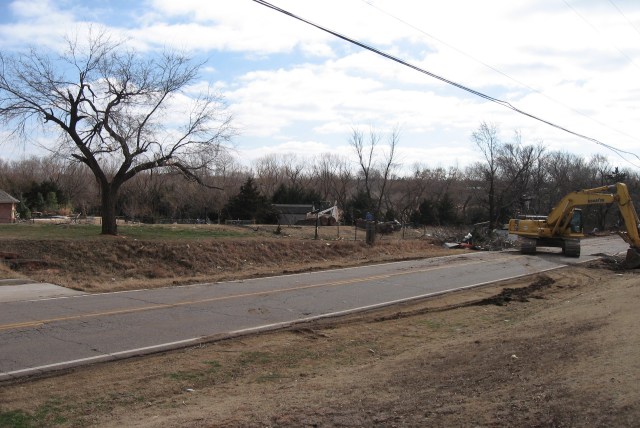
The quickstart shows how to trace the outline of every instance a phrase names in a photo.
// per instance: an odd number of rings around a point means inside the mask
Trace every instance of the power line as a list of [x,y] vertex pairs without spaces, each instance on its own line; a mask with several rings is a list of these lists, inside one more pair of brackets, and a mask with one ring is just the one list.
[[503,100],[498,99],[426,70],[364,43],[356,40],[303,18],[263,0],[252,0],[255,2],[290,17],[317,28],[334,36],[384,57],[407,67],[462,90],[494,103],[498,104],[504,107],[535,120],[606,148],[617,154],[624,160],[636,166],[621,155],[622,153],[630,155],[640,160],[640,157],[634,153],[619,149],[591,137],[586,136],[522,110]]
[[[567,0],[562,0],[568,8],[569,8],[589,26],[600,36],[603,34],[589,21],[581,14],[570,4],[569,4]],[[610,43],[609,44],[613,47],[633,65],[640,70],[640,66],[630,57],[618,47]]]
[[[553,102],[602,126],[627,137],[636,141],[640,142],[639,139],[623,131],[612,127],[607,124],[580,111],[524,83],[516,79],[496,68],[488,64],[468,53],[449,44],[433,35],[428,33],[420,28],[384,10],[367,0],[361,0],[362,2],[384,14],[442,44],[455,51],[467,57],[493,71],[498,73],[535,93],[540,95]],[[623,12],[618,9],[621,13]]]
[[627,16],[613,1],[614,0],[608,0],[611,5],[623,16],[634,30],[640,35],[640,30]]

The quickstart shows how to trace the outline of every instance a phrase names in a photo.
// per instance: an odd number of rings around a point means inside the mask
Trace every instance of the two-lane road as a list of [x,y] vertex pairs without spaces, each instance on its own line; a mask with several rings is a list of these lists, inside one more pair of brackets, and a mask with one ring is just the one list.
[[222,283],[204,284],[181,287],[0,303],[0,380],[75,365],[195,344],[212,338],[277,327],[305,320],[342,314],[480,285],[557,268],[593,258],[592,254],[625,252],[626,244],[618,237],[583,240],[583,255],[579,260],[566,258],[556,253],[544,253],[534,256],[524,256],[516,252],[481,252],[440,258],[409,261],[353,268]]

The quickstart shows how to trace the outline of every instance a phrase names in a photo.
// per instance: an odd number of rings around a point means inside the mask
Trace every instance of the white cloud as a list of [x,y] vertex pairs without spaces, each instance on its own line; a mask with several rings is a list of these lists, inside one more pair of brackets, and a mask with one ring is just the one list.
[[75,24],[72,13],[59,11],[50,1],[46,0],[29,1],[25,0],[11,2],[8,6],[9,11],[17,17],[16,21],[0,26],[0,47],[6,49],[29,45],[60,49],[64,44],[62,38]]
[[[527,142],[543,141],[550,149],[572,150],[585,156],[595,152],[611,155],[601,147],[521,115],[367,51],[251,1],[152,0],[142,5],[132,2],[136,10],[87,9],[81,1],[58,2],[40,0],[10,2],[12,17],[0,27],[0,46],[6,50],[29,42],[54,48],[63,33],[89,23],[105,25],[117,34],[128,34],[131,45],[143,51],[171,45],[211,59],[201,71],[214,87],[225,92],[243,134],[237,141],[252,153],[283,150],[311,150],[313,141],[334,151],[343,146],[353,126],[370,125],[384,131],[400,125],[402,131],[400,146],[412,160],[423,157],[425,162],[467,163],[476,155],[468,137],[481,121],[498,123],[506,133],[519,128]],[[635,151],[639,144],[637,127],[640,60],[640,33],[626,21],[640,22],[640,6],[634,2],[618,2],[622,15],[608,2],[570,2],[573,10],[562,2],[543,0],[514,2],[458,0],[443,2],[421,2],[413,0],[321,1],[272,0],[274,4],[324,26],[394,54],[433,73],[505,101],[529,113],[626,150]]]

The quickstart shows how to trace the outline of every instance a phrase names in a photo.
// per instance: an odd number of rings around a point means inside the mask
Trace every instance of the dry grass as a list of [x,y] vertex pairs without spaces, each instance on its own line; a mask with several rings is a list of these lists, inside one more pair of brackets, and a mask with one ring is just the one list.
[[[13,265],[13,272],[35,279],[85,291],[111,291],[158,287],[203,282],[214,282],[251,277],[264,276],[415,258],[439,256],[452,253],[442,248],[439,241],[427,238],[403,239],[400,233],[380,236],[375,245],[371,246],[356,238],[364,239],[364,232],[348,228],[323,227],[318,229],[319,239],[314,239],[315,227],[284,227],[276,234],[276,226],[259,226],[239,229],[225,229],[225,237],[219,230],[211,232],[215,226],[203,225],[200,235],[193,231],[194,225],[179,226],[170,225],[165,227],[151,226],[164,235],[166,239],[140,239],[134,236],[149,236],[149,231],[141,232],[137,226],[119,228],[122,234],[117,237],[95,235],[89,238],[85,232],[80,233],[83,239],[62,238],[36,239],[30,237],[23,239],[3,237],[0,241],[0,250],[19,254],[24,261]],[[6,277],[12,274],[5,268],[0,274]],[[247,237],[237,238],[242,233]]]

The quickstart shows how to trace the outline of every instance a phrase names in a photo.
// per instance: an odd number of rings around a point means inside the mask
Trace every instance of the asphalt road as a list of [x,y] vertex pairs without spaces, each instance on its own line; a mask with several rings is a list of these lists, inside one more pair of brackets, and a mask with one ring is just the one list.
[[531,256],[524,256],[515,251],[470,253],[454,256],[249,280],[126,292],[71,296],[32,300],[0,302],[0,380],[99,361],[109,360],[200,343],[214,338],[276,328],[302,321],[338,315],[424,297],[558,268],[592,259],[598,254],[612,254],[626,251],[627,246],[618,236],[583,240],[581,259],[565,258],[554,249]]

